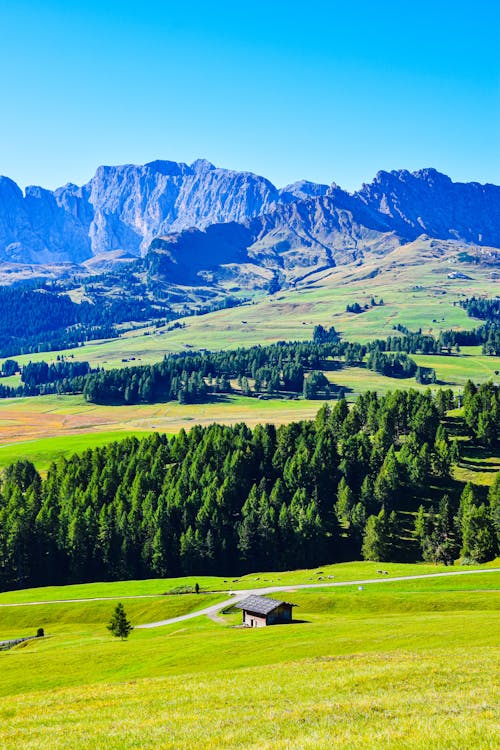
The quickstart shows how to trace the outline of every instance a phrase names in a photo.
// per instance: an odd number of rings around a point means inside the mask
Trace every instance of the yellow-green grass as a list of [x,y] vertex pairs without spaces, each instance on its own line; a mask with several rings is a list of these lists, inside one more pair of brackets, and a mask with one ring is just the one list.
[[[61,396],[55,395],[27,398],[0,400],[0,467],[5,466],[13,458],[30,458],[43,470],[52,459],[89,447],[104,444],[118,437],[154,430],[174,434],[183,427],[187,429],[194,424],[206,425],[216,422],[227,424],[245,422],[252,427],[259,423],[271,422],[279,425],[293,421],[313,418],[322,402],[299,399],[259,399],[233,394],[219,397],[206,404],[182,405],[177,402],[116,406],[90,404],[81,396]],[[414,355],[419,365],[435,367],[439,380],[458,388],[470,377],[476,381],[497,378],[495,371],[500,371],[500,358],[477,355],[475,348],[470,348],[459,356],[432,356]],[[345,388],[348,399],[353,399],[362,391],[375,390],[382,394],[403,387],[423,389],[413,378],[403,380],[386,377],[361,367],[346,367],[325,373],[330,381]],[[63,442],[45,440],[48,438],[63,438]]]
[[[470,576],[475,588],[471,590],[465,576],[435,580],[431,589],[406,582],[379,584],[372,588],[368,583],[361,592],[354,587],[347,589],[298,590],[287,593],[287,598],[297,605],[294,617],[299,621],[289,628],[275,628],[252,637],[247,633],[213,623],[204,617],[151,629],[135,630],[130,641],[132,648],[117,650],[106,628],[114,602],[95,602],[35,605],[22,607],[10,606],[1,609],[2,635],[22,634],[39,626],[45,627],[47,637],[4,655],[0,679],[0,694],[10,694],[21,690],[50,688],[84,682],[144,677],[281,663],[286,660],[338,653],[355,653],[359,651],[389,651],[407,646],[411,641],[413,648],[437,648],[443,643],[446,632],[434,632],[431,622],[445,614],[449,616],[455,644],[467,645],[468,634],[455,628],[464,627],[467,618],[483,618],[487,612],[491,619],[487,634],[478,634],[478,639],[485,644],[496,644],[494,625],[498,622],[500,574],[490,573],[483,576]],[[179,595],[158,599],[124,600],[126,610],[135,624],[184,613],[206,605],[217,600],[203,595]],[[45,669],[33,670],[31,676],[21,673],[26,660],[41,667],[52,665],[50,675]],[[242,620],[240,615],[228,616],[229,625]],[[411,629],[401,627],[411,622]],[[369,629],[363,621],[369,619]]]
[[418,365],[434,368],[438,380],[450,385],[462,385],[469,379],[477,383],[487,380],[492,380],[499,382],[500,374],[500,357],[481,355],[481,347],[463,347],[460,354],[450,355],[411,355]]
[[[0,385],[11,387],[18,387],[21,383],[20,374],[15,374],[7,377],[2,377],[0,380]],[[50,357],[52,360],[52,353]]]
[[[34,635],[38,627],[43,627],[47,635],[64,634],[103,628],[108,621],[118,600],[89,600],[81,602],[63,602],[32,604],[24,606],[13,605],[0,607],[0,640]],[[183,615],[216,603],[228,597],[221,594],[213,594],[203,592],[164,596],[147,596],[143,598],[120,599],[124,605],[128,616],[133,625],[148,622],[154,622]]]
[[[68,437],[72,438],[76,447],[80,439],[84,447],[99,443],[101,432],[107,435],[101,439],[106,442],[122,435],[154,430],[170,434],[178,432],[183,427],[188,430],[194,424],[206,425],[216,422],[231,424],[245,421],[249,426],[269,422],[280,424],[303,419],[313,418],[322,404],[317,401],[280,399],[266,400],[234,395],[223,397],[206,404],[192,405],[182,405],[177,402],[154,404],[115,406],[104,406],[87,403],[82,396],[51,396],[0,400],[0,445],[9,446],[0,449],[0,464],[2,460],[2,450],[15,453],[19,457],[41,453],[44,461],[59,453]],[[38,446],[35,440],[63,437],[64,443],[42,443]]]
[[[200,618],[151,630],[135,630],[126,643],[110,637],[96,602],[67,606],[86,613],[78,622],[59,619],[59,630],[49,637],[0,654],[0,743],[2,747],[51,748],[228,748],[256,746],[267,748],[314,748],[328,746],[343,748],[492,748],[498,745],[498,631],[500,574],[489,574],[381,584],[372,587],[291,592],[287,598],[299,605],[295,616],[303,622],[266,629],[235,629]],[[142,616],[149,617],[157,602],[141,599]],[[4,608],[12,611],[43,610],[62,605]],[[237,620],[239,615],[228,615],[229,624]],[[132,611],[132,600],[125,601],[126,609]]]
[[26,459],[34,463],[38,470],[42,472],[47,470],[51,462],[63,457],[68,458],[76,453],[81,453],[86,449],[99,447],[131,436],[143,437],[146,433],[142,431],[123,431],[89,433],[37,439],[30,441],[0,445],[0,469],[20,459]]
[[[295,289],[257,297],[253,304],[184,319],[185,328],[170,330],[147,327],[129,332],[118,339],[95,342],[60,353],[104,367],[123,366],[122,359],[137,358],[131,364],[143,364],[158,361],[169,351],[185,351],[189,348],[223,349],[292,339],[303,340],[311,338],[314,324],[333,325],[347,338],[361,341],[389,335],[397,323],[437,335],[442,330],[452,328],[472,328],[480,324],[454,303],[473,294],[493,296],[499,290],[490,270],[474,266],[459,266],[472,278],[468,279],[449,279],[447,274],[457,268],[428,241],[418,240],[360,268],[354,265],[342,266],[310,276]],[[360,315],[345,313],[346,305],[355,301],[368,305],[373,295],[377,301],[383,298],[385,305],[373,307]],[[15,357],[20,362],[54,359],[55,353],[38,353]]]
[[444,597],[440,607],[433,607],[438,593],[418,599],[409,593],[410,605],[406,608],[404,598],[378,597],[368,603],[368,593],[360,610],[354,602],[340,599],[338,611],[326,605],[322,596],[299,599],[305,605],[295,616],[300,619],[287,628],[271,628],[252,637],[251,632],[215,623],[203,617],[152,629],[137,629],[131,634],[128,648],[115,642],[105,626],[113,610],[108,607],[101,622],[62,623],[41,641],[37,640],[6,653],[1,653],[0,696],[77,685],[183,674],[232,670],[250,666],[277,665],[300,659],[371,652],[389,652],[400,649],[423,650],[438,648],[450,641],[456,646],[466,647],[472,644],[494,646],[499,644],[494,629],[500,625],[498,593],[478,594],[467,593]]
[[354,400],[359,394],[368,390],[375,391],[381,395],[399,389],[411,388],[418,390],[426,390],[428,386],[421,385],[416,382],[415,378],[410,378],[400,379],[388,377],[363,367],[358,367],[346,366],[338,370],[326,371],[325,374],[328,380],[335,385],[342,386],[345,390],[345,396],[347,400]]
[[453,469],[454,478],[461,482],[472,482],[475,484],[491,486],[493,483],[497,474],[500,470],[500,456],[487,449],[475,445],[469,440],[465,439],[460,441],[461,449],[461,455],[459,463]]
[[[133,680],[113,685],[95,685],[33,693],[2,699],[0,736],[4,750],[60,750],[64,749],[123,750],[158,748],[165,750],[203,750],[257,747],[267,750],[310,750],[324,747],[354,750],[377,749],[414,750],[470,748],[491,750],[498,746],[498,698],[494,688],[497,675],[490,648],[477,644],[472,653],[469,647],[443,647],[427,653],[404,648],[381,654],[332,655],[289,661],[276,670],[265,666],[215,673]],[[433,622],[439,629],[442,620]]]
[[[353,562],[331,564],[316,568],[290,571],[250,573],[239,577],[233,576],[196,576],[92,583],[22,589],[0,593],[0,605],[19,603],[61,601],[74,599],[113,598],[140,596],[156,596],[181,590],[192,590],[198,582],[203,593],[235,591],[244,589],[328,582],[347,582],[371,579],[384,581],[388,578],[450,572],[450,567],[425,563],[378,563],[366,561]],[[500,558],[483,565],[461,566],[451,569],[462,572],[500,567]],[[480,575],[476,573],[472,576],[461,575],[445,578],[454,586],[456,580],[462,588],[464,581],[475,581]],[[422,579],[426,586],[443,586],[441,577]],[[494,573],[487,573],[485,580],[490,580],[487,576],[494,576]],[[398,582],[390,581],[390,586],[397,586]]]

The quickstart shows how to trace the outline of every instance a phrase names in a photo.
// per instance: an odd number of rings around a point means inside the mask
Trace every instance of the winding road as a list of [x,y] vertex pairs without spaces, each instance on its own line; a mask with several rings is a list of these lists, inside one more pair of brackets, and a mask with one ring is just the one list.
[[398,581],[408,581],[432,578],[489,573],[500,573],[500,568],[491,568],[482,570],[464,571],[455,571],[439,573],[383,578],[327,583],[301,584],[248,589],[234,592],[229,599],[191,613],[155,622],[135,626],[136,629],[154,628],[186,621],[203,615],[214,617],[220,611],[239,602],[251,594],[258,594],[262,595],[283,592],[291,592],[306,589],[318,589],[386,583]]
[[[190,613],[146,624],[136,625],[135,629],[143,629],[154,628],[186,621],[204,615],[215,619],[218,612],[239,602],[251,594],[258,594],[262,595],[308,589],[318,589],[365,585],[446,577],[492,573],[500,573],[500,568],[487,568],[475,570],[458,570],[446,572],[394,577],[385,577],[325,583],[295,584],[254,588],[228,592],[230,598]],[[159,594],[145,594],[141,595],[129,595],[50,600],[43,601],[0,603],[0,607],[20,607],[55,604],[82,603],[96,601],[109,601],[118,600],[159,598]]]

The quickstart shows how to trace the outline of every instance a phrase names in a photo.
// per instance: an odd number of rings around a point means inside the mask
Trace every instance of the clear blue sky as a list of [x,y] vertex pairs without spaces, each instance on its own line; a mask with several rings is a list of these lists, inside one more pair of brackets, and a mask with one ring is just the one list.
[[280,186],[300,178],[336,183],[353,190],[381,169],[435,167],[455,179],[500,183],[500,4],[497,0],[331,1],[215,0],[173,2],[96,0],[3,0],[0,5],[0,89],[2,106],[0,120],[0,171],[21,183],[54,187],[69,181],[81,183],[89,179],[99,164],[140,163],[159,158],[190,162],[201,156],[221,166],[261,173]]

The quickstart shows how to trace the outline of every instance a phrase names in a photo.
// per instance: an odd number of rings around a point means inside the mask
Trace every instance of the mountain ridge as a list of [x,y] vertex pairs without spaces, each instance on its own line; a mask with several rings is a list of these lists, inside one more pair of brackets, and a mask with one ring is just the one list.
[[379,171],[371,183],[364,183],[358,191],[349,193],[333,183],[329,186],[302,180],[279,189],[264,177],[252,173],[220,168],[200,158],[190,165],[180,162],[157,160],[141,165],[100,166],[90,181],[81,187],[70,183],[52,191],[38,186],[28,186],[24,193],[9,177],[0,177],[0,260],[23,263],[83,262],[104,253],[120,251],[138,256],[146,254],[156,238],[194,228],[204,231],[208,226],[235,222],[250,229],[261,251],[280,242],[289,243],[291,250],[302,245],[316,248],[321,253],[341,255],[379,243],[392,247],[395,242],[411,240],[422,233],[441,239],[453,239],[496,247],[500,246],[500,187],[488,184],[455,182],[435,169]]

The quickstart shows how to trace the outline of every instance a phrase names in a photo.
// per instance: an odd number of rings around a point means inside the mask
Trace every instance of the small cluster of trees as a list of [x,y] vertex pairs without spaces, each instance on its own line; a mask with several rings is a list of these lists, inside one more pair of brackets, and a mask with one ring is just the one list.
[[482,353],[488,356],[500,356],[500,325],[495,325],[485,327],[485,335],[482,344]]
[[91,370],[90,364],[85,361],[71,361],[63,358],[53,363],[49,364],[45,361],[33,362],[29,362],[21,368],[21,381],[29,388],[35,390],[38,386],[43,384],[54,383],[61,380],[69,380],[89,374]]
[[467,381],[464,390],[463,399],[464,419],[472,437],[476,442],[489,448],[496,446],[500,437],[500,390],[498,386],[490,382],[483,383],[477,388],[471,381]]
[[459,302],[460,306],[465,309],[468,315],[472,317],[487,321],[493,324],[500,324],[500,296],[492,299],[484,298],[479,298],[474,296]]
[[414,376],[417,371],[417,367],[416,362],[404,353],[391,353],[387,354],[374,347],[369,351],[366,364],[367,368],[386,376],[391,377],[409,378]]
[[489,491],[486,499],[479,493],[478,488],[469,482],[462,492],[456,513],[453,515],[453,505],[447,493],[443,496],[436,510],[426,511],[423,505],[420,506],[415,519],[414,533],[419,543],[424,561],[451,564],[460,555],[463,563],[484,563],[494,558],[499,551],[500,529],[500,472],[495,481]]
[[415,379],[417,383],[424,385],[431,385],[436,383],[436,374],[434,368],[432,368],[421,366],[417,366],[415,373]]
[[350,313],[359,314],[365,311],[365,309],[368,309],[368,305],[366,308],[361,306],[358,302],[354,302],[346,305],[346,312]]
[[49,364],[45,361],[35,362],[30,362],[21,367],[15,360],[5,360],[6,374],[14,374],[20,371],[21,377],[21,386],[7,386],[0,384],[0,398],[6,398],[45,395],[53,393],[63,394],[74,393],[81,393],[84,389],[87,377],[92,371],[89,363],[84,361],[71,361],[58,356],[57,362]]
[[335,328],[331,325],[328,329],[320,325],[315,325],[313,332],[313,343],[320,344],[335,343],[339,341],[340,337]]
[[372,296],[369,304],[361,305],[357,302],[351,303],[346,304],[346,312],[350,313],[359,314],[364,312],[372,307],[379,306],[383,306],[384,302],[382,298],[377,302],[373,296]]
[[0,377],[8,377],[16,374],[20,369],[19,365],[17,361],[12,359],[6,359],[2,364],[0,370]]

